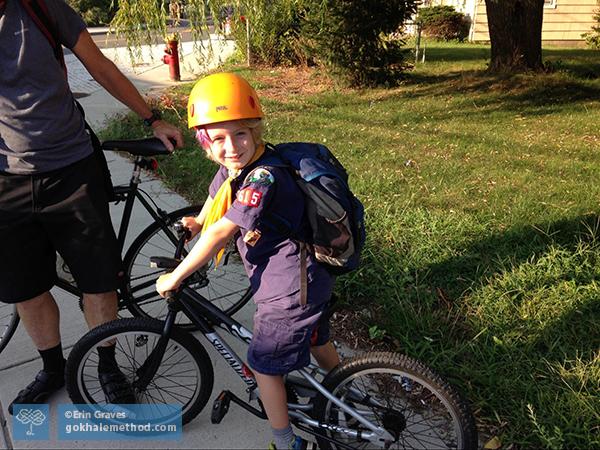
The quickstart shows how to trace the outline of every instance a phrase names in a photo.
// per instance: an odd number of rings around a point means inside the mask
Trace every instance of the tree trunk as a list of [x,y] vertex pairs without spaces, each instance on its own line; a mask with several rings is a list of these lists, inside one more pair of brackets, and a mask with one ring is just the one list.
[[489,70],[496,71],[539,70],[543,68],[541,53],[541,37],[544,0],[485,0],[491,45],[491,60]]

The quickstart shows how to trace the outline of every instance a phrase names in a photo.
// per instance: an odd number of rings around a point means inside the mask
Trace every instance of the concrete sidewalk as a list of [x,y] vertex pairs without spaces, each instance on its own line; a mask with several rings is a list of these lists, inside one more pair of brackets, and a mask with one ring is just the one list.
[[[21,326],[0,357],[0,448],[158,448],[234,449],[265,448],[270,438],[270,429],[268,423],[253,416],[233,404],[229,413],[220,425],[211,425],[210,420],[210,410],[215,397],[222,389],[230,389],[242,398],[246,398],[245,387],[237,376],[219,355],[207,348],[214,364],[215,384],[211,399],[201,414],[184,428],[182,440],[174,441],[125,440],[121,441],[66,441],[54,439],[47,441],[25,440],[14,440],[12,433],[12,418],[6,409],[19,390],[29,383],[41,367],[40,357]],[[73,54],[66,56],[69,69],[69,79],[73,90],[86,110],[87,118],[93,127],[98,129],[104,124],[106,117],[125,111],[125,107],[106,93],[88,74]],[[168,67],[161,62],[162,46],[150,46],[143,49],[144,65],[133,68],[129,63],[124,49],[103,50],[126,74],[142,93],[153,93],[173,84],[168,77]],[[82,314],[77,306],[77,299],[56,289],[53,292],[59,304],[61,313],[61,332],[66,355],[77,340],[87,331]],[[157,180],[147,175],[143,187],[163,209],[173,210],[186,205],[185,200],[168,190]],[[131,163],[118,155],[111,153],[108,157],[115,184],[127,183],[131,174]],[[56,437],[56,417],[59,404],[71,403],[64,389],[50,399],[50,436]],[[202,70],[195,64],[189,45],[184,45],[184,69],[182,75],[185,80],[195,80],[194,73]],[[135,211],[130,228],[134,236],[151,223],[151,219],[143,211]],[[223,60],[233,51],[232,41],[213,41],[218,50],[217,55]],[[235,316],[246,326],[251,326],[254,307],[252,302]],[[230,340],[233,349],[245,357],[245,346]],[[118,218],[121,205],[112,206],[113,217]],[[181,128],[186,129],[185,124],[180,124]]]

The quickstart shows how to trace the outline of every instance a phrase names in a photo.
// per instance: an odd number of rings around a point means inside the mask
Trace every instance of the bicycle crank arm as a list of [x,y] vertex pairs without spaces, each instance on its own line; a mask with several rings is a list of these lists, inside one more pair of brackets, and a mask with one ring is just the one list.
[[225,390],[220,393],[215,400],[213,406],[213,410],[211,414],[211,421],[214,425],[220,423],[229,410],[229,405],[231,401],[237,404],[252,414],[262,419],[267,419],[266,413],[252,406],[238,397],[230,391]]

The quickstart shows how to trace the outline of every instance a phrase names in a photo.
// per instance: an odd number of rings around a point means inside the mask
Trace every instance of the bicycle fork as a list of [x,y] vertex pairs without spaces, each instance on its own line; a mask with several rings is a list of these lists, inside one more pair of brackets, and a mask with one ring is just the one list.
[[133,386],[139,393],[145,390],[153,379],[159,368],[168,344],[177,313],[177,311],[173,308],[171,303],[169,303],[169,311],[166,317],[162,333],[156,345],[146,360],[136,371],[138,378],[134,381]]

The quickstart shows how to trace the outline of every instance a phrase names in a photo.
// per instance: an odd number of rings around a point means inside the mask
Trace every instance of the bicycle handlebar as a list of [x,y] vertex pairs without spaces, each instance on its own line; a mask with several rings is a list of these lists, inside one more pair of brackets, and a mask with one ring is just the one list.
[[[160,139],[152,137],[154,138],[127,140],[114,140],[104,141],[102,144],[102,149],[106,151],[108,150],[117,151],[124,151],[137,156],[147,157],[161,155],[167,155],[171,153],[166,148]],[[176,143],[172,140],[173,144]]]

